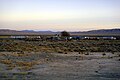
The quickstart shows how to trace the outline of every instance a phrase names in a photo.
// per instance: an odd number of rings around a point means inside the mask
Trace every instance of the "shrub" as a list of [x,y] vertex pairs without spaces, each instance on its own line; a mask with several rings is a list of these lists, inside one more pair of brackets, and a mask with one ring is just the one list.
[[107,54],[104,53],[101,55],[105,56]]
[[61,34],[61,36],[65,37],[69,37],[71,35],[66,31],[62,31]]

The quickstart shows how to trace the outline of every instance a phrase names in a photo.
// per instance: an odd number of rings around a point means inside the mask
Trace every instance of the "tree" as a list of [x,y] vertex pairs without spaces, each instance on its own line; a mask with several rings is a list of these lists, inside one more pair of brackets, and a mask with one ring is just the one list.
[[61,36],[65,37],[69,37],[71,35],[66,31],[62,31],[61,34]]

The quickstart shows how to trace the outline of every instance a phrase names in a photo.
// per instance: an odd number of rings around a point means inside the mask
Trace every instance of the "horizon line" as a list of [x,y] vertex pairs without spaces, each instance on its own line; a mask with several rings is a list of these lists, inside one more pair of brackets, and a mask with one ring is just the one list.
[[103,29],[94,29],[81,31],[80,30],[78,31],[65,30],[41,30],[29,29],[18,30],[16,29],[7,29],[9,28],[5,29],[6,28],[2,29],[4,28],[0,29],[1,30],[10,30],[21,31],[25,31],[25,30],[29,31],[33,31],[37,32],[41,31],[45,31],[58,32],[64,31],[71,32],[84,32],[97,30],[107,30],[116,29],[120,29],[120,28],[109,28],[105,29],[107,28]]

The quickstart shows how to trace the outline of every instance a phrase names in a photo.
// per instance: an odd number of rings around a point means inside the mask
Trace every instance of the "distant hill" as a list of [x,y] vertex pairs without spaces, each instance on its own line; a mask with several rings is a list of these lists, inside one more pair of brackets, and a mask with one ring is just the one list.
[[[59,32],[45,31],[41,31],[27,30],[18,31],[16,30],[2,29],[0,29],[0,35],[52,35],[61,33]],[[82,31],[76,32],[70,32],[71,35],[119,35],[120,37],[120,29],[103,29],[99,30],[95,30],[80,32]]]
[[26,34],[26,32],[30,34],[34,33],[32,34],[39,34],[37,35],[41,34],[44,35],[55,34],[57,32],[47,31],[40,31],[28,30],[22,30],[22,32],[25,32]]
[[0,35],[49,35],[56,34],[54,32],[50,31],[40,31],[28,30],[24,30],[20,31],[14,30],[4,29],[0,29]]
[[86,33],[93,34],[120,34],[120,29],[106,29],[108,30],[103,29],[101,30],[95,30],[89,31]]
[[119,35],[120,37],[120,29],[101,29],[99,30],[94,30],[81,32],[71,32],[71,34],[76,35]]
[[26,34],[24,35],[34,34],[34,35],[38,33],[34,32],[29,32],[19,31],[6,29],[0,29],[0,35],[22,35]]

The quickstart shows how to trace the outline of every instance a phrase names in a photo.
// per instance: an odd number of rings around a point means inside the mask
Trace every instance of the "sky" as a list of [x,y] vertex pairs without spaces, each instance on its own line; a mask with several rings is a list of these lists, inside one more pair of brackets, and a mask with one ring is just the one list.
[[4,29],[21,30],[40,30],[47,31],[45,30],[57,31],[61,31],[65,30],[70,31],[84,31],[100,29],[105,29],[120,28],[120,0],[0,0],[0,29]]

